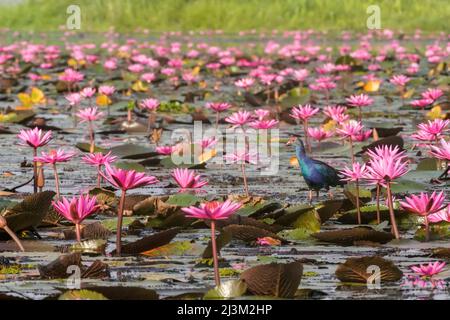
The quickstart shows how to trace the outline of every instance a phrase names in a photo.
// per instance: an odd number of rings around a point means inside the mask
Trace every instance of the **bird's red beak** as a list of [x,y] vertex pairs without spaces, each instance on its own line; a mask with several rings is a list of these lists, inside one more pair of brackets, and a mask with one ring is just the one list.
[[290,145],[294,143],[297,138],[294,136],[292,137],[290,137],[286,144],[286,145]]

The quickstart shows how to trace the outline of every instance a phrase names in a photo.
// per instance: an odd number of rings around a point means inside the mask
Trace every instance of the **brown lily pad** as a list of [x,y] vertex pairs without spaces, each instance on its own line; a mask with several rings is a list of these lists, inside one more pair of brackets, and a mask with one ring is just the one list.
[[294,297],[300,284],[303,272],[303,266],[301,262],[297,261],[285,264],[273,263],[256,266],[246,270],[241,274],[240,279],[245,282],[248,291],[255,295],[270,296],[284,298],[289,298]]
[[[151,250],[170,243],[173,238],[180,232],[180,228],[172,228],[143,238],[134,242],[122,245],[122,255],[134,255]],[[114,255],[116,253],[116,249],[110,254]]]
[[15,232],[38,226],[46,215],[50,208],[51,202],[55,194],[53,191],[44,191],[25,197],[23,201],[6,211],[3,215],[7,221],[8,226]]
[[105,278],[109,277],[109,268],[107,264],[102,262],[98,260],[96,260],[86,269],[82,272],[81,277],[82,278],[102,279]]
[[55,260],[46,265],[42,265],[38,266],[38,269],[41,277],[44,278],[49,279],[66,278],[70,276],[70,273],[67,273],[67,268],[72,265],[75,265],[81,267],[81,253],[71,253],[73,254],[61,255]]
[[87,289],[96,292],[100,293],[108,299],[113,300],[158,300],[159,296],[156,291],[140,287],[124,286],[87,286],[82,289]]
[[[103,226],[100,222],[96,222],[86,225],[82,225],[81,230],[81,238],[84,239],[92,240],[97,239],[108,239],[110,235],[111,237],[112,232],[108,229]],[[64,236],[66,240],[71,240],[76,239],[76,232],[72,229],[68,230],[64,230]]]
[[229,232],[232,236],[233,239],[241,240],[247,242],[255,242],[258,238],[269,237],[279,240],[283,243],[288,243],[288,241],[269,231],[255,227],[246,225],[230,225],[223,228],[224,232]]
[[390,261],[378,256],[371,257],[349,258],[343,263],[339,265],[336,271],[336,276],[341,282],[358,283],[366,283],[370,282],[369,278],[373,277],[373,272],[370,267],[375,266],[379,267],[380,271],[380,280],[382,283],[389,282],[394,282],[400,280],[403,275],[402,271]]
[[356,241],[370,241],[384,244],[392,240],[395,237],[390,233],[377,231],[369,227],[356,227],[352,228],[332,231],[326,231],[313,234],[312,236],[320,241],[333,243],[341,245],[352,245]]
[[[217,236],[216,237],[216,242],[217,252],[220,256],[220,250],[230,242],[231,242],[232,238],[232,234],[231,233],[224,230]],[[204,259],[209,259],[213,257],[212,250],[212,244],[211,240],[210,240],[202,255],[203,260]]]

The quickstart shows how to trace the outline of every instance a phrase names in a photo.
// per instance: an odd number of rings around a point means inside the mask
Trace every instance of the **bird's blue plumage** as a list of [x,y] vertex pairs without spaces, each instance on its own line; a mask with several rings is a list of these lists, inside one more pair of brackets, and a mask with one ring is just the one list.
[[340,179],[338,175],[336,170],[327,164],[321,161],[313,159],[307,156],[302,142],[298,138],[299,143],[296,144],[296,154],[301,170],[304,179],[310,189],[314,190],[327,189],[327,190],[331,187],[344,184]]

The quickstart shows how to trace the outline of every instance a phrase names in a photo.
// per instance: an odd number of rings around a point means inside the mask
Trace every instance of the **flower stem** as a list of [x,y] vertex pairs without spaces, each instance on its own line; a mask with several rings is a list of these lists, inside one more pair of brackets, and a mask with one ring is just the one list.
[[25,252],[25,250],[20,240],[12,230],[6,225],[3,228],[10,236],[15,242],[18,246],[22,252]]
[[77,241],[80,242],[81,242],[81,227],[79,223],[76,223],[75,226]]
[[359,121],[362,122],[362,114],[361,107],[358,107],[358,113]]
[[245,161],[243,161],[241,165],[241,169],[243,177],[244,186],[244,190],[247,197],[249,196],[248,186],[247,181],[245,169]]
[[34,159],[37,155],[37,148],[33,148],[33,173],[34,177],[33,182],[33,192],[36,193],[37,193],[37,163]]
[[304,126],[305,142],[306,146],[309,153],[311,152],[311,146],[309,142],[308,131],[308,121],[306,120],[304,120]]
[[352,165],[355,161],[354,154],[353,142],[351,136],[349,139],[350,145],[350,149],[351,157]]
[[380,224],[381,222],[380,205],[380,197],[381,187],[379,183],[377,183],[376,188],[376,205],[377,219],[377,223]]
[[359,180],[356,180],[356,199],[357,215],[358,223],[360,226],[361,222],[361,214],[360,207],[359,190]]
[[94,133],[93,126],[91,121],[89,121],[89,128],[90,144],[90,153],[93,153],[95,148]]
[[127,112],[127,122],[130,123],[131,123],[132,119],[131,109],[128,109]]
[[220,114],[219,112],[216,112],[216,121],[215,125],[216,133],[217,135],[218,125],[219,127]]
[[119,256],[121,255],[121,242],[122,224],[124,207],[126,191],[122,190],[119,206],[116,235],[116,255]]
[[55,180],[56,194],[57,199],[60,198],[60,192],[59,179],[57,170],[56,165],[57,164],[53,164],[54,176]]
[[101,184],[101,165],[98,165],[97,171],[98,169],[97,176],[97,188],[100,188]]
[[386,187],[387,191],[388,203],[392,228],[393,233],[396,239],[398,239],[400,238],[398,230],[394,212],[393,205],[391,187],[390,182],[387,182],[387,186]]
[[425,239],[427,242],[430,241],[430,232],[429,225],[428,216],[425,216]]
[[215,232],[215,221],[213,220],[211,220],[211,238],[212,248],[213,258],[214,270],[215,282],[216,286],[220,286],[220,278],[218,262],[218,256],[216,243]]

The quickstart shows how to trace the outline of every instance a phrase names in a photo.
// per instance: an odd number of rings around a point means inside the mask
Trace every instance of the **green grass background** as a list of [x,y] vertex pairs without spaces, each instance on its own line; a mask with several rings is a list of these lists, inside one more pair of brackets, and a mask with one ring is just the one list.
[[227,32],[255,29],[260,30],[293,30],[314,28],[320,30],[366,30],[367,7],[372,4],[378,4],[381,9],[381,27],[413,32],[417,28],[427,31],[449,31],[450,11],[450,0],[444,0],[243,0],[42,0],[29,0],[17,5],[0,6],[0,27],[7,27],[17,30],[58,31],[58,26],[64,24],[67,18],[66,9],[69,4],[77,4],[81,7],[82,31],[104,31],[114,26],[117,31],[134,31],[137,27],[146,28],[152,31],[221,29]]

